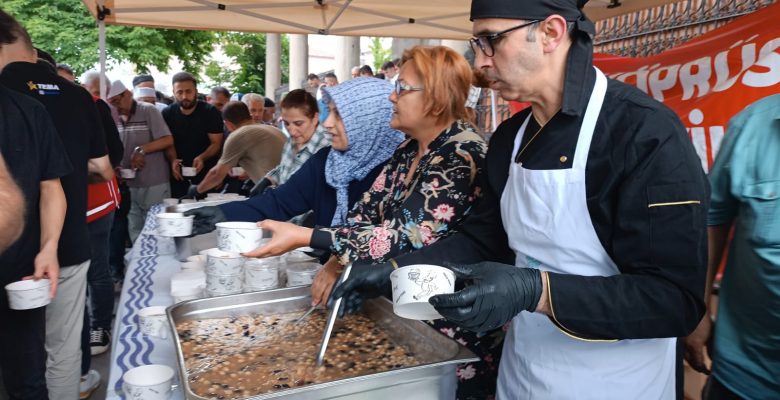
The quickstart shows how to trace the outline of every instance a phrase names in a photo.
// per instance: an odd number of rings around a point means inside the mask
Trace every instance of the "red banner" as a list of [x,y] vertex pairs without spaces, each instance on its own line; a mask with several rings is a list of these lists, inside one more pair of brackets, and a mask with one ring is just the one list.
[[609,76],[635,86],[675,110],[686,127],[704,168],[707,172],[719,148],[729,119],[747,106],[760,99],[780,92],[780,7],[780,3],[776,3],[732,22],[686,43],[654,56],[642,58],[633,58],[598,55],[594,56],[594,64]]

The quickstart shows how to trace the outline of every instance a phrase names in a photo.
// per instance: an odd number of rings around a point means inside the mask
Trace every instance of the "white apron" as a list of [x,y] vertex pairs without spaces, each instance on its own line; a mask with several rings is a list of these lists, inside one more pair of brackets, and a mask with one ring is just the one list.
[[[512,320],[501,358],[497,392],[498,399],[599,399],[646,399],[675,399],[675,338],[613,341],[589,341],[573,338],[562,332],[543,314],[522,312]],[[588,276],[608,276],[618,274],[619,270],[601,245],[591,221],[586,199],[586,164],[594,128],[602,106],[607,84],[605,76],[597,69],[597,80],[589,101],[579,135],[572,168],[559,170],[527,170],[514,161],[510,167],[508,181],[501,198],[501,214],[511,247],[516,255],[516,266],[534,268],[558,273]],[[517,153],[531,115],[518,130],[513,155]]]

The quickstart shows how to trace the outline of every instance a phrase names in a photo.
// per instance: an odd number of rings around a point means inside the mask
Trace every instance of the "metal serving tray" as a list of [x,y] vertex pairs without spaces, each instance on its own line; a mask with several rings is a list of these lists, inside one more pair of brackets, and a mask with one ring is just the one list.
[[[379,298],[368,301],[364,306],[363,314],[370,318],[398,344],[407,347],[421,359],[430,362],[417,366],[306,386],[287,389],[251,397],[252,400],[269,399],[311,400],[338,399],[404,400],[454,398],[455,382],[455,364],[478,361],[471,351],[442,335],[423,322],[399,318],[392,311],[392,305],[387,299]],[[204,400],[208,398],[196,395],[190,388],[179,337],[175,327],[178,322],[198,319],[221,318],[245,315],[257,315],[287,313],[307,310],[310,304],[310,287],[298,287],[188,301],[168,307],[167,314],[176,348],[180,379],[186,400]]]

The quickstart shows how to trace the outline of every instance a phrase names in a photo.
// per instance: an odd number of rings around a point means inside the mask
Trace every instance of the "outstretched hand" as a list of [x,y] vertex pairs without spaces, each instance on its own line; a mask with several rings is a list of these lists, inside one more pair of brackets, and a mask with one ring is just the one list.
[[500,327],[522,311],[534,312],[542,294],[541,272],[536,269],[524,268],[492,262],[483,262],[478,264],[466,265],[447,265],[455,273],[457,278],[467,280],[472,283],[465,288],[455,293],[432,296],[428,301],[444,318],[466,329],[477,332],[483,332]]

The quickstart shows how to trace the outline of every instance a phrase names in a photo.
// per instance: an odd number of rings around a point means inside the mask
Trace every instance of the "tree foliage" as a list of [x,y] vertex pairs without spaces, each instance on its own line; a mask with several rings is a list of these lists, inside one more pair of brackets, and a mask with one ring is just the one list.
[[[92,68],[99,61],[98,30],[96,21],[81,2],[70,0],[3,0],[2,6],[4,10],[13,16],[27,28],[36,46],[51,53],[57,61],[69,64],[78,73]],[[117,62],[127,61],[133,64],[138,72],[146,72],[153,66],[162,71],[168,71],[170,57],[175,56],[181,60],[186,70],[196,73],[205,62],[212,51],[217,39],[213,32],[203,31],[191,31],[118,26],[107,25],[106,30],[107,57],[111,60]]]
[[372,37],[370,40],[369,48],[371,51],[374,59],[373,64],[373,70],[377,73],[381,72],[381,67],[384,62],[390,59],[392,52],[391,48],[385,48],[381,42],[381,38],[377,37]]

